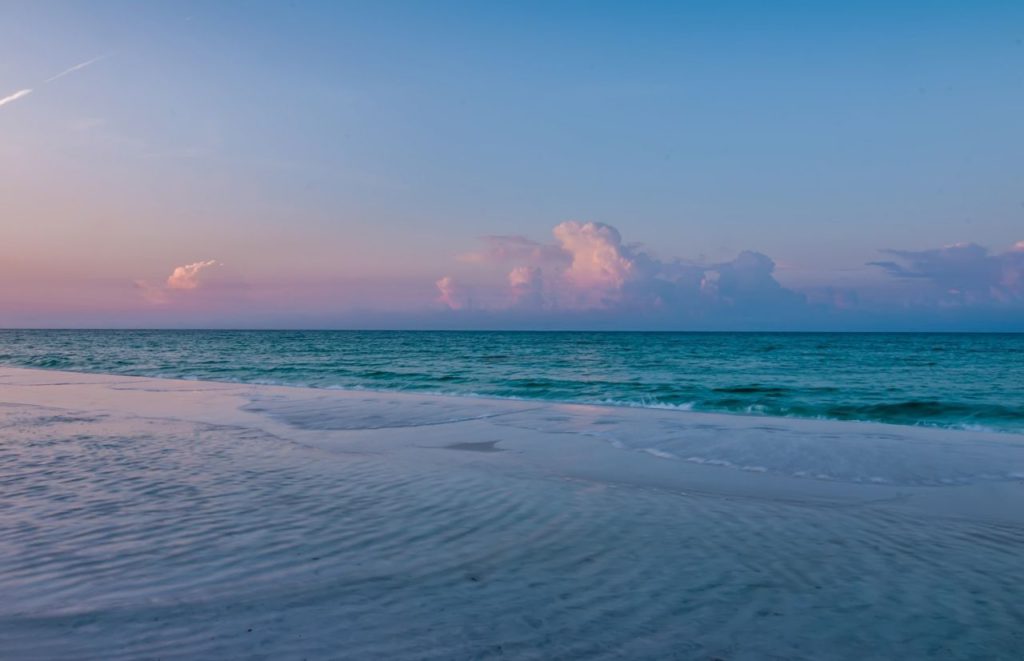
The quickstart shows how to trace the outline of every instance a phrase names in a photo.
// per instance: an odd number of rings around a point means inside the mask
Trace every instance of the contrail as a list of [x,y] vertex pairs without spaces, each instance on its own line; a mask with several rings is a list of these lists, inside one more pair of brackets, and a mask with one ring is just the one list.
[[32,92],[32,89],[22,89],[11,94],[3,98],[0,98],[0,106],[2,106],[26,96]]
[[71,73],[89,66],[109,56],[109,54],[105,54],[93,58],[84,62],[75,65],[43,81],[44,84],[52,82]]
[[[89,66],[111,55],[107,54],[101,55],[75,65],[51,77],[44,80],[42,84],[48,84],[69,74]],[[0,99],[0,107],[24,97],[33,92],[33,88],[26,88],[15,92],[7,96]]]

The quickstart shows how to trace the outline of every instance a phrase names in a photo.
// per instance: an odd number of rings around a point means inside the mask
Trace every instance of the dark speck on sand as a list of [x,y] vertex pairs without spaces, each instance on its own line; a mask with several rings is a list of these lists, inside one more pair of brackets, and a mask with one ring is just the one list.
[[483,442],[461,442],[443,446],[444,449],[478,452],[501,452],[505,450],[496,447],[497,441],[485,441]]

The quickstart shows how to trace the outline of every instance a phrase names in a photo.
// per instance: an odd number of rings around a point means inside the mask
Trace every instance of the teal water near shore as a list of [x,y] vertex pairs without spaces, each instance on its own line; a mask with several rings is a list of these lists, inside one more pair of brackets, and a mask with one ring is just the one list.
[[571,402],[811,418],[869,421],[1024,433],[1024,334],[889,334],[517,332],[0,330],[0,365],[131,375],[329,388],[389,390]]

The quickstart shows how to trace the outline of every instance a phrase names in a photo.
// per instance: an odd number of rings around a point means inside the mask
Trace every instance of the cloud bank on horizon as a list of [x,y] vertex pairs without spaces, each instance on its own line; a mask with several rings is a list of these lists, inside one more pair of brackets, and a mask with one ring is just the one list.
[[[484,249],[461,257],[462,261],[492,268],[507,268],[507,289],[503,295],[484,297],[492,309],[522,308],[559,311],[630,310],[707,311],[715,307],[747,310],[803,304],[804,296],[781,286],[772,275],[775,268],[773,260],[759,252],[745,251],[729,262],[700,264],[677,259],[661,260],[639,246],[624,243],[618,230],[611,225],[594,222],[565,221],[553,228],[554,244],[543,244],[521,236],[488,236],[483,239]],[[453,309],[471,307],[469,290],[459,285],[452,276],[445,276],[439,283],[439,302]]]
[[[1024,240],[998,251],[970,242],[922,250],[882,249],[887,259],[870,261],[860,275],[875,274],[858,285],[842,284],[839,270],[796,285],[792,275],[781,275],[770,255],[746,249],[731,259],[716,261],[661,256],[643,245],[626,241],[616,227],[598,222],[566,221],[555,226],[547,242],[519,235],[481,236],[477,250],[453,256],[451,271],[439,278],[359,279],[334,278],[294,279],[286,272],[261,280],[246,268],[227,270],[219,259],[205,259],[169,267],[166,277],[135,279],[104,307],[75,308],[74,300],[57,302],[23,322],[8,315],[18,307],[0,308],[12,326],[304,328],[668,330],[943,330],[1024,331]],[[87,300],[107,300],[94,291]]]
[[893,281],[909,281],[912,287],[870,292],[827,286],[801,291],[784,286],[775,277],[776,264],[767,254],[745,249],[729,261],[709,263],[660,258],[640,245],[625,243],[616,227],[598,222],[566,221],[552,228],[553,242],[543,243],[518,235],[494,235],[482,237],[480,250],[459,256],[459,261],[477,269],[467,277],[445,276],[437,281],[439,305],[461,314],[492,314],[507,319],[519,314],[539,318],[546,314],[561,318],[582,317],[658,318],[679,324],[810,319],[837,313],[848,315],[896,310],[926,313],[953,309],[998,311],[1024,314],[1024,240],[1004,252],[994,252],[976,244],[959,244],[938,249],[916,251],[887,249],[881,251],[895,259],[866,263],[877,267]]
[[897,260],[869,262],[896,278],[920,280],[928,285],[923,294],[930,297],[935,304],[946,306],[1003,305],[1016,306],[1024,305],[1024,241],[1019,241],[1010,249],[1001,253],[994,253],[987,248],[973,243],[961,243],[936,249],[918,251],[898,250],[883,250]]

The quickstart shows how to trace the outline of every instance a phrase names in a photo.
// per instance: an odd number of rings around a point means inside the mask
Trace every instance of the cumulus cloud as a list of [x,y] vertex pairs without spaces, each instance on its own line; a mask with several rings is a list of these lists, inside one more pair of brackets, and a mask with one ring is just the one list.
[[623,247],[620,234],[614,227],[600,223],[568,221],[555,226],[553,233],[561,248],[571,259],[569,267],[563,271],[562,275],[578,294],[584,295],[579,301],[588,307],[607,302],[609,296],[616,296],[628,279],[633,275],[634,261]]
[[716,274],[714,281],[714,289],[717,297],[730,305],[749,306],[777,306],[804,302],[802,296],[782,286],[774,277],[775,264],[772,259],[761,253],[750,251],[743,251],[732,261],[719,264],[705,272],[705,279],[708,273]]
[[902,250],[883,250],[895,260],[868,262],[896,278],[918,280],[929,286],[932,294],[939,302],[947,304],[1001,304],[1024,302],[1024,242],[1019,242],[1006,251],[999,254],[975,243],[961,243],[937,249],[916,251]]
[[223,265],[215,260],[205,260],[175,267],[166,280],[158,284],[143,280],[136,280],[133,285],[145,301],[155,305],[163,305],[171,302],[175,297],[202,288],[205,273],[211,268]]
[[[705,264],[659,259],[640,246],[625,243],[616,227],[602,223],[567,221],[552,228],[554,243],[543,243],[519,236],[490,236],[483,239],[483,249],[460,259],[482,267],[506,268],[506,296],[492,297],[494,309],[542,309],[554,312],[576,312],[631,311],[642,314],[653,312],[684,317],[698,317],[717,309],[732,315],[804,305],[804,297],[785,288],[773,278],[774,262],[763,254],[747,251],[727,263]],[[465,295],[459,295],[450,279],[442,279],[438,284],[442,302],[454,309],[464,307]]]
[[26,88],[26,89],[19,90],[7,96],[0,99],[0,107],[29,95],[34,90]]
[[201,275],[205,270],[220,264],[215,260],[207,260],[176,267],[166,281],[166,287],[173,290],[192,290],[198,288],[201,283]]

